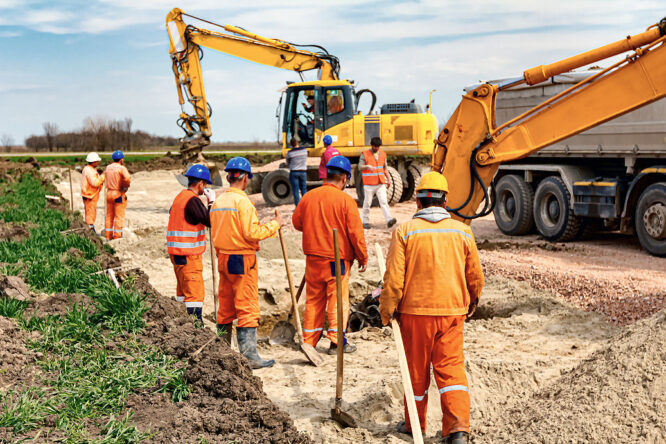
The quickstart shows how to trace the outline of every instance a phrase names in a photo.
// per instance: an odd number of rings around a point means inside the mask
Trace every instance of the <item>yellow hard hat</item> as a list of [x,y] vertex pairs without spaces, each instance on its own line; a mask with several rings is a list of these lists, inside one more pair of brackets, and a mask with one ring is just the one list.
[[433,190],[442,191],[448,194],[448,184],[446,178],[440,173],[432,171],[425,174],[420,180],[416,189],[416,191],[425,190]]

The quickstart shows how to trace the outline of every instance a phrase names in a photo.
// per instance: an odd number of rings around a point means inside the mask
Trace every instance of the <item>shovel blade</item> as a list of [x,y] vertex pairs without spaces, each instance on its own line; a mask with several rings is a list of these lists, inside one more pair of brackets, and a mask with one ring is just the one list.
[[331,411],[331,418],[337,422],[344,427],[356,428],[357,424],[355,420],[352,416],[345,412],[344,412],[338,408],[332,408]]
[[318,353],[314,347],[306,343],[302,343],[300,349],[306,356],[310,363],[317,367],[321,366],[324,362],[323,357]]
[[281,321],[276,323],[274,327],[269,336],[269,343],[272,345],[285,345],[293,343],[296,331],[294,326],[290,322],[286,321]]

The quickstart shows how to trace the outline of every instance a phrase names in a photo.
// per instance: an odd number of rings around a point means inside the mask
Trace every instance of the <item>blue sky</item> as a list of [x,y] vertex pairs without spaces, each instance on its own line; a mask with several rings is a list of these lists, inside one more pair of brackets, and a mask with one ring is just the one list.
[[[520,75],[527,68],[552,61],[638,33],[666,15],[664,1],[585,1],[561,0],[557,2],[511,1],[457,1],[439,0],[405,1],[340,0],[304,2],[300,0],[225,2],[209,0],[192,0],[179,4],[161,0],[0,0],[0,135],[9,134],[17,144],[30,134],[40,134],[43,121],[55,122],[62,131],[81,128],[84,117],[133,118],[134,127],[158,134],[181,136],[175,121],[180,111],[168,54],[168,41],[164,21],[169,10],[176,6],[191,14],[222,24],[233,24],[265,36],[297,43],[320,43],[341,60],[343,78],[355,79],[358,88],[369,88],[377,92],[379,104],[412,100],[425,105],[430,89],[436,89],[432,106],[440,121],[445,121],[458,103],[462,87],[482,80]],[[214,141],[276,140],[275,107],[286,80],[299,80],[296,73],[258,65],[208,50],[202,62],[207,95],[214,111],[212,122]]]

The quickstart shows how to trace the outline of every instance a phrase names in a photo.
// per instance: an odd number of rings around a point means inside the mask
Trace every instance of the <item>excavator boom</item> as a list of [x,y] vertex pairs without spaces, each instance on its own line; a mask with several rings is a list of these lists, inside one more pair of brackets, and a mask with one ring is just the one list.
[[[181,110],[179,124],[186,134],[181,143],[181,153],[188,159],[200,158],[201,150],[210,143],[211,131],[210,118],[212,111],[206,97],[200,62],[202,55],[202,48],[209,48],[254,62],[300,73],[317,69],[317,80],[339,80],[339,62],[337,58],[316,45],[303,45],[317,48],[321,51],[314,52],[299,48],[295,45],[281,40],[264,37],[232,25],[219,25],[187,14],[175,7],[167,16],[166,21],[170,42],[169,47]],[[225,32],[217,32],[198,28],[184,23],[184,15],[218,27]],[[187,102],[191,105],[193,112],[187,113],[184,107]]]
[[[467,93],[435,141],[432,169],[443,173],[452,185],[449,195],[449,208],[455,218],[469,222],[473,219],[491,213],[492,203],[488,189],[498,168],[501,163],[526,157],[556,142],[589,129],[666,96],[666,18],[642,33],[602,47],[549,65],[542,65],[525,71],[522,77],[502,85],[484,84]],[[545,81],[551,77],[628,51],[635,51],[625,58],[498,127],[495,121],[496,96],[500,90],[523,83],[534,85]]]

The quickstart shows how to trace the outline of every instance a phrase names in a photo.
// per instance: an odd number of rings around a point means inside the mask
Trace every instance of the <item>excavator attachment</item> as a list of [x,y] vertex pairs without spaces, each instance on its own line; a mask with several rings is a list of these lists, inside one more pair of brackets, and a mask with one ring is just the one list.
[[176,176],[179,183],[185,187],[187,187],[188,179],[184,176],[184,172],[193,164],[201,164],[205,166],[209,169],[213,185],[219,187],[223,186],[223,181],[220,169],[215,163],[208,160],[204,157],[202,151],[205,146],[209,145],[210,141],[206,138],[202,136],[193,139],[187,138],[181,139],[181,149],[180,147],[181,156],[184,166],[183,173],[179,174]]

